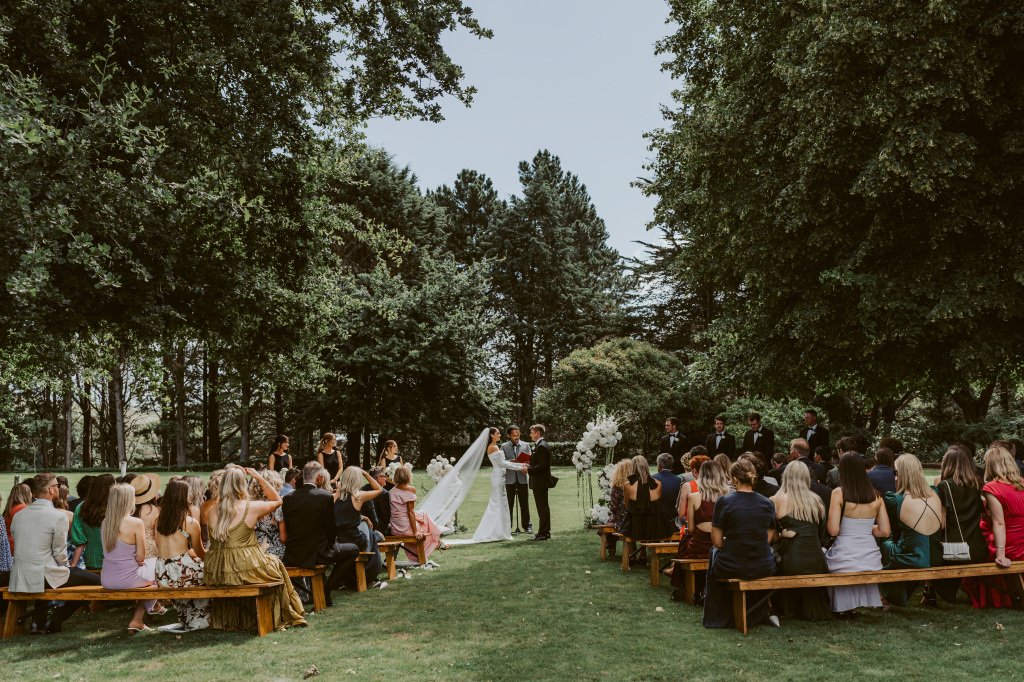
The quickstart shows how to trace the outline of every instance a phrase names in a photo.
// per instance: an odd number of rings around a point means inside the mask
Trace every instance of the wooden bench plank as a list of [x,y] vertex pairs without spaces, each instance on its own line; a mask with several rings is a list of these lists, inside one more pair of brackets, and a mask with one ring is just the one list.
[[672,563],[675,567],[674,570],[683,570],[683,585],[684,601],[691,605],[695,604],[694,596],[696,592],[696,572],[707,571],[709,563],[707,559],[672,559]]
[[412,536],[385,536],[385,542],[390,543],[397,543],[400,545],[410,544],[415,546],[414,552],[417,558],[417,562],[421,565],[425,565],[427,561],[425,549],[425,539]]
[[1009,575],[1018,575],[1024,573],[1024,561],[1018,561],[1008,568],[999,568],[993,563],[953,565],[925,568],[890,569],[877,571],[785,576],[773,576],[752,580],[728,579],[723,581],[731,590],[746,591],[793,589],[812,587],[828,587],[930,580]]
[[313,608],[314,612],[318,612],[327,608],[327,598],[325,584],[326,565],[318,565],[311,569],[299,567],[285,567],[290,578],[299,577],[309,577],[311,580],[311,589],[313,600]]

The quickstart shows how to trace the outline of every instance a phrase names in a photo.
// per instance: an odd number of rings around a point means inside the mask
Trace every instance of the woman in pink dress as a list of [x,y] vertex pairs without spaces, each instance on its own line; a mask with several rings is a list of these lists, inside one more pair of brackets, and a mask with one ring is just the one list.
[[[393,535],[414,535],[407,504],[409,502],[415,503],[417,499],[416,490],[411,484],[412,480],[412,472],[406,467],[399,467],[394,474],[395,487],[389,493],[391,508],[391,531]],[[414,512],[416,528],[415,537],[424,539],[424,550],[426,555],[422,559],[423,563],[427,561],[431,553],[437,548],[448,549],[448,545],[441,544],[441,530],[428,515],[422,512]],[[414,549],[406,545],[405,550],[409,560],[419,560]]]
[[[1014,458],[1006,448],[995,445],[987,450],[984,456],[986,482],[982,490],[986,510],[981,521],[981,530],[988,545],[989,559],[1002,567],[1009,567],[1013,560],[1024,560],[1024,482]],[[1002,577],[983,579],[980,592],[973,601],[975,607],[1011,608],[1022,599],[1016,588],[1016,581],[1008,581]]]
[[[145,539],[145,523],[132,515],[135,510],[135,488],[129,484],[115,484],[109,491],[106,513],[101,527],[104,555],[100,578],[102,586],[107,589],[118,590],[154,586],[153,582],[142,577],[146,558]],[[144,614],[154,608],[155,600],[138,601],[127,628],[130,633],[151,629],[143,623]]]

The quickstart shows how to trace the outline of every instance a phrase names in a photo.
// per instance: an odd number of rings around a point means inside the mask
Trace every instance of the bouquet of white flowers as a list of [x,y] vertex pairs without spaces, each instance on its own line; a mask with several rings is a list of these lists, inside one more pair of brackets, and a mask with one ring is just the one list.
[[453,470],[453,465],[456,461],[454,457],[449,460],[439,455],[432,459],[428,464],[426,468],[427,474],[436,482],[440,481],[443,477]]
[[603,525],[608,523],[610,516],[610,509],[608,506],[601,504],[595,504],[587,513],[587,522],[592,526]]
[[586,432],[576,446],[576,451],[572,457],[572,461],[578,472],[585,472],[591,469],[597,458],[596,448],[612,449],[622,440],[622,434],[619,430],[619,418],[613,415],[601,414],[593,421],[588,423]]
[[403,466],[411,472],[413,468],[411,463],[402,464],[397,461],[391,463],[387,466],[385,470],[385,474],[387,478],[393,480],[395,472],[397,471],[399,467],[403,467]]

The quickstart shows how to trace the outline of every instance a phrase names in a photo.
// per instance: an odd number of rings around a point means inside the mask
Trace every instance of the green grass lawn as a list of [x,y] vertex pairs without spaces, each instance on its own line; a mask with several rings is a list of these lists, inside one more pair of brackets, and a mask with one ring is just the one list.
[[[126,607],[94,615],[80,613],[67,622],[63,634],[0,643],[0,676],[6,680],[178,680],[299,680],[310,665],[318,666],[322,679],[589,680],[819,680],[825,678],[948,680],[1018,677],[1024,614],[1006,611],[975,611],[963,604],[929,610],[917,607],[865,614],[855,622],[805,623],[787,620],[781,629],[756,627],[747,638],[732,630],[703,630],[698,609],[669,600],[669,588],[651,589],[646,569],[621,576],[617,562],[600,563],[596,534],[582,530],[574,476],[565,470],[552,496],[554,540],[540,544],[525,541],[459,547],[433,556],[442,567],[364,594],[335,593],[334,608],[309,617],[310,626],[262,637],[239,633],[199,632],[179,637],[154,633],[128,637],[123,628],[129,616]],[[472,530],[486,504],[488,476],[480,474],[459,519]]]

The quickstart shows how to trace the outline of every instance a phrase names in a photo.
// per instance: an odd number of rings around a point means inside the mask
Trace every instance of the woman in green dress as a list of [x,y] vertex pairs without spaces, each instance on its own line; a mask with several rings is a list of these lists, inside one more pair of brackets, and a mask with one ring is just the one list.
[[[942,554],[940,540],[942,506],[939,497],[926,482],[921,464],[917,457],[911,454],[903,454],[896,460],[895,471],[897,488],[895,492],[886,493],[885,501],[893,533],[892,537],[880,543],[884,569],[911,568],[926,568],[942,564]],[[889,583],[881,587],[883,599],[893,605],[906,606],[918,582]]]
[[[209,531],[211,546],[205,557],[205,585],[220,586],[281,582],[273,602],[274,629],[306,624],[302,604],[280,559],[264,552],[256,539],[254,529],[260,518],[275,511],[282,503],[278,493],[256,470],[229,465],[221,478],[217,503],[210,513]],[[211,604],[211,628],[230,630],[256,629],[256,616],[250,599],[217,599]],[[246,473],[263,488],[267,501],[251,501],[247,492]]]
[[[822,548],[822,539],[827,535],[825,509],[821,500],[810,488],[811,479],[808,467],[800,462],[791,462],[784,469],[781,489],[771,499],[775,506],[779,540],[777,544],[778,558],[778,569],[776,575],[828,574],[828,566]],[[832,618],[829,596],[825,587],[778,591],[772,598],[775,612],[782,616],[791,616],[807,620],[828,620]]]

